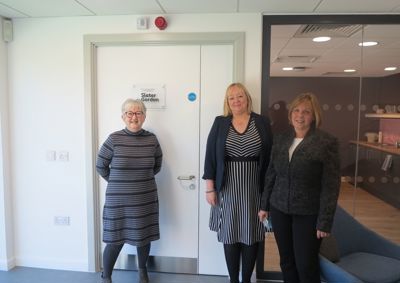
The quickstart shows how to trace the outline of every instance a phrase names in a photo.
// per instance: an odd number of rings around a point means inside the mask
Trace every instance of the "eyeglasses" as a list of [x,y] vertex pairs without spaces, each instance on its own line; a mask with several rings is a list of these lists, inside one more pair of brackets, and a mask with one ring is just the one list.
[[144,113],[141,111],[131,112],[133,111],[128,111],[124,113],[128,118],[132,118],[135,114],[136,117],[141,117]]

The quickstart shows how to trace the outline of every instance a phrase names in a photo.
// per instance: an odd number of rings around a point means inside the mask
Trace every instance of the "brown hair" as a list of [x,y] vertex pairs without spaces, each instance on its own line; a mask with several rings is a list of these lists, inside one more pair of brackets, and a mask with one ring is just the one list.
[[309,93],[303,93],[299,95],[291,102],[289,107],[288,114],[289,123],[291,124],[291,115],[295,107],[304,102],[310,102],[312,107],[312,112],[314,119],[313,123],[312,123],[316,128],[320,127],[322,122],[321,109],[320,105],[316,96],[312,93],[308,92]]
[[236,87],[240,89],[246,95],[247,99],[247,111],[249,114],[251,113],[253,109],[252,104],[252,100],[250,95],[247,89],[243,84],[239,83],[231,83],[227,88],[224,100],[224,116],[228,116],[232,115],[232,112],[229,106],[228,101],[228,97],[231,93],[232,92],[232,88]]

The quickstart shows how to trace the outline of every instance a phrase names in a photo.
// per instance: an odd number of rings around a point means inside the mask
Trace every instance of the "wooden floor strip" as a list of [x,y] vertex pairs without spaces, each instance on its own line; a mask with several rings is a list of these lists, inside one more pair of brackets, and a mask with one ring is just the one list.
[[[360,188],[356,188],[347,182],[343,182],[341,188],[338,204],[355,217],[360,222],[367,227],[393,242],[400,244],[400,210],[386,203]],[[279,262],[279,254],[273,234],[269,233],[266,238],[265,244],[264,269],[266,271],[280,271]]]

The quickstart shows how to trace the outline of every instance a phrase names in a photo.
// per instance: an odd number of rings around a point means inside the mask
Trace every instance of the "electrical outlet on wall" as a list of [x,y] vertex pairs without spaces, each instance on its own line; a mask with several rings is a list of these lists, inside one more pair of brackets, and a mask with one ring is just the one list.
[[68,216],[55,216],[54,219],[54,224],[56,225],[69,226],[70,224],[70,217]]

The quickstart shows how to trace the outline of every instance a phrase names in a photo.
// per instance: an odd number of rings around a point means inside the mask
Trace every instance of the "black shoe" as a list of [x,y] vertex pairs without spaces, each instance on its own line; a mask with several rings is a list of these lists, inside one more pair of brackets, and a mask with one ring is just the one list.
[[138,271],[139,283],[148,283],[149,281],[147,270],[147,268],[140,268]]

